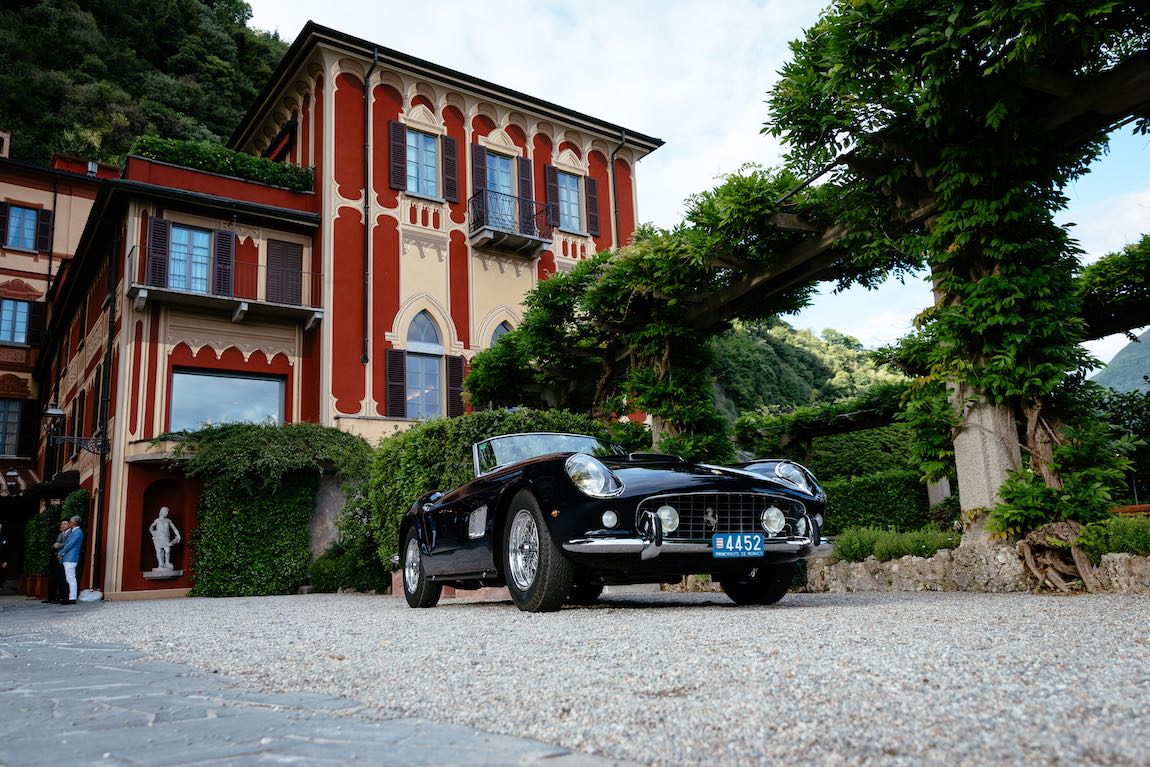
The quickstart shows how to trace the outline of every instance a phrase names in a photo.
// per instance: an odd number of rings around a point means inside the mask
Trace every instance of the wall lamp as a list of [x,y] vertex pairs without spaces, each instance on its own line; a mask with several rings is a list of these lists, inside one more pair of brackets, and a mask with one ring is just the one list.
[[50,444],[55,445],[69,444],[81,450],[100,455],[106,455],[110,449],[110,440],[103,437],[84,437],[56,435],[56,430],[66,417],[65,411],[59,407],[58,403],[52,401],[44,412],[43,417],[47,425],[46,433]]

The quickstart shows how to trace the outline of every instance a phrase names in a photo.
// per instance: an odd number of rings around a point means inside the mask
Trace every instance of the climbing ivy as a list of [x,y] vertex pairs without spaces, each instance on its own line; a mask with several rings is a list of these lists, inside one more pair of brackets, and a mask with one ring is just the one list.
[[306,581],[310,556],[310,523],[314,514],[319,477],[326,471],[341,476],[348,501],[346,514],[364,505],[361,481],[366,476],[370,450],[363,439],[336,429],[305,423],[282,426],[238,424],[211,426],[195,431],[163,435],[159,439],[174,440],[173,466],[204,482],[197,513],[198,526],[192,538],[195,583],[191,593],[196,596],[244,596],[293,593]]

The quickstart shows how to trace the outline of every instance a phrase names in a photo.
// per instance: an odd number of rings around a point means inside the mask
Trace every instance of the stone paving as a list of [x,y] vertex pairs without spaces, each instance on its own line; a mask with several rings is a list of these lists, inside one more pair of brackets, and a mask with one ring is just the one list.
[[186,767],[280,763],[307,765],[371,764],[376,765],[545,765],[557,767],[597,767],[621,764],[534,741],[414,718],[372,721],[356,716],[362,705],[336,696],[302,693],[264,693],[234,679],[152,659],[123,645],[89,641],[68,633],[68,617],[78,610],[100,610],[100,604],[65,606],[46,605],[18,596],[0,597],[0,767],[28,767],[70,765],[134,765]]

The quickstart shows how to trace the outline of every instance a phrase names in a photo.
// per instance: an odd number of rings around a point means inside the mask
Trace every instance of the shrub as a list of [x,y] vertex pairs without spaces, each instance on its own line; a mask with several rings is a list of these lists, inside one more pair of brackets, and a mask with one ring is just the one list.
[[933,556],[938,550],[955,548],[961,542],[959,533],[952,531],[943,531],[932,524],[916,530],[900,532],[869,527],[848,529],[836,538],[834,545],[833,560],[838,561],[860,562],[873,555],[880,563],[910,555],[927,558]]
[[59,531],[59,523],[63,516],[59,505],[51,505],[29,519],[24,528],[24,549],[23,572],[28,575],[47,575],[50,571],[50,558],[53,544]]
[[391,579],[389,566],[378,557],[379,547],[368,523],[368,519],[358,504],[349,501],[337,523],[339,537],[309,568],[309,582],[315,591],[326,593],[336,592],[342,589],[350,589],[355,591],[384,593],[390,590]]
[[156,160],[212,173],[225,175],[300,192],[312,191],[314,169],[278,162],[231,150],[220,144],[159,138],[155,136],[140,136],[132,145],[129,153]]
[[918,472],[911,470],[890,470],[847,479],[820,482],[829,497],[824,532],[832,536],[852,527],[874,527],[882,529],[912,530],[920,528],[930,521],[930,512],[927,494]]
[[1105,553],[1125,553],[1143,556],[1150,556],[1150,517],[1113,516],[1107,519],[1084,526],[1081,532],[1079,542],[1085,552],[1094,564],[1098,564]]
[[[565,411],[520,409],[515,411],[481,411],[457,418],[429,420],[381,441],[372,458],[368,491],[372,532],[378,542],[380,559],[386,563],[398,549],[398,533],[401,520],[412,504],[423,494],[436,489],[445,491],[459,487],[473,478],[471,447],[474,443],[499,434],[540,431],[582,433],[603,438],[612,437],[609,427],[589,417]],[[623,425],[623,434],[634,443],[636,436],[634,428]]]
[[891,470],[911,468],[909,447],[912,435],[906,424],[892,424],[887,426],[848,433],[816,437],[811,442],[811,454],[807,466],[821,479],[832,480]]

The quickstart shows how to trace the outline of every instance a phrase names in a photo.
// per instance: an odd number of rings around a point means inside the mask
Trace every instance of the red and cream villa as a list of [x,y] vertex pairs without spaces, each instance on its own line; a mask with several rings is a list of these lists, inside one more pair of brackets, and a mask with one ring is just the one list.
[[[199,485],[165,463],[170,446],[153,440],[166,432],[228,421],[321,423],[376,440],[421,419],[463,414],[462,384],[471,358],[521,322],[523,297],[542,279],[630,239],[637,219],[635,164],[662,141],[309,22],[231,138],[231,149],[314,169],[313,191],[299,192],[132,156],[121,169],[57,155],[50,169],[0,158],[0,472],[0,522],[11,537],[32,514],[81,487],[93,495],[79,587],[101,589],[108,599],[185,594],[194,581],[187,545],[172,548],[172,572],[157,578],[149,525],[163,506],[186,541],[195,527]],[[8,137],[0,133],[0,155],[6,158]]]

